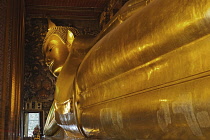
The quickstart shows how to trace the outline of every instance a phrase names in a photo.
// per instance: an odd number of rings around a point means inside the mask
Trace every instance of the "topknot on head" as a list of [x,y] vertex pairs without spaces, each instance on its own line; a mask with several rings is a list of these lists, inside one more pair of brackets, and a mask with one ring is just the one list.
[[56,26],[48,17],[48,30],[50,30],[52,28],[56,27]]
[[73,27],[57,26],[49,19],[48,20],[48,31],[44,40],[43,45],[44,46],[49,37],[54,34],[58,35],[66,44],[68,42],[68,38],[67,38],[69,30],[71,32],[72,32],[73,35],[76,36],[80,35],[80,33],[77,29]]

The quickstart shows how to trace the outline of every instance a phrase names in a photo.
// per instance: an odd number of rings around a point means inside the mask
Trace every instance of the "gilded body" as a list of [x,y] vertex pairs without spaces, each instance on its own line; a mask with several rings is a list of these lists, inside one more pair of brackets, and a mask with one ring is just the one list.
[[[143,7],[138,8],[121,22],[112,27],[111,23],[107,28],[94,39],[90,39],[83,47],[91,48],[85,56],[75,65],[70,52],[60,73],[56,84],[55,103],[55,121],[70,135],[75,134],[75,137],[104,138],[129,139],[207,139],[210,135],[210,101],[210,84],[209,86],[210,64],[209,58],[210,50],[209,44],[210,38],[210,0],[203,0],[199,1],[195,0],[175,0],[171,1],[163,0],[155,0]],[[76,69],[71,69],[73,64]],[[135,2],[131,0],[130,3]]]

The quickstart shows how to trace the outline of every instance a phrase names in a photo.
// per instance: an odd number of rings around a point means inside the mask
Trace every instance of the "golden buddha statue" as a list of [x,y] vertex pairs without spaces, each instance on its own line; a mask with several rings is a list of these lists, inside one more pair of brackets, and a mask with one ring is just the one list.
[[[45,133],[47,135],[52,135],[57,132],[59,128],[57,124],[60,119],[60,114],[65,113],[73,109],[67,106],[72,103],[73,96],[72,91],[69,91],[71,86],[73,85],[74,77],[77,69],[82,60],[86,54],[92,46],[93,37],[89,35],[80,35],[79,31],[76,28],[70,27],[57,26],[52,22],[48,19],[48,31],[45,38],[43,48],[42,50],[45,58],[46,64],[48,65],[51,72],[55,77],[59,76],[56,83],[56,90],[54,96],[54,101],[47,119]],[[53,114],[56,109],[57,116]],[[68,65],[64,65],[66,61],[68,61]],[[65,81],[66,77],[68,80],[68,82]],[[64,72],[65,69],[69,72]],[[63,94],[67,92],[69,94]],[[59,123],[62,124],[62,122]]]
[[[76,36],[74,30],[69,29],[67,36],[67,44],[62,37],[55,33],[50,35],[44,44],[43,50],[47,61],[50,52],[61,60],[58,65],[55,59],[51,59],[48,63],[52,71],[57,76],[56,88],[53,105],[51,111],[56,113],[50,113],[45,129],[45,135],[53,135],[58,129],[57,123],[66,132],[69,137],[77,137],[117,139],[205,139],[209,137],[210,125],[210,94],[209,81],[210,63],[209,58],[210,50],[209,46],[210,36],[210,0],[186,0],[178,1],[156,0],[149,2],[146,0],[130,0],[113,18],[97,37]],[[62,50],[61,58],[57,51],[53,54],[54,46]],[[68,43],[71,45],[68,49],[66,47]],[[64,55],[66,51],[63,50],[68,50],[68,54]],[[52,47],[48,46],[52,42]]]

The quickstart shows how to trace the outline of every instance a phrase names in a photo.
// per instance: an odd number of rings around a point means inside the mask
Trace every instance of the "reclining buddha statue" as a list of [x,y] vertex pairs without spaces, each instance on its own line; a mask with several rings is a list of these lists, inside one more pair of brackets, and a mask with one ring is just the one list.
[[75,28],[69,27],[59,27],[49,21],[49,29],[43,45],[43,52],[50,70],[57,78],[54,99],[45,127],[45,135],[49,136],[53,136],[60,128],[64,130],[69,137],[79,137],[102,139],[194,139],[205,139],[210,137],[210,57],[210,48],[209,44],[210,40],[210,0],[154,0],[148,3],[148,0],[130,0],[125,4],[96,37],[81,35]]

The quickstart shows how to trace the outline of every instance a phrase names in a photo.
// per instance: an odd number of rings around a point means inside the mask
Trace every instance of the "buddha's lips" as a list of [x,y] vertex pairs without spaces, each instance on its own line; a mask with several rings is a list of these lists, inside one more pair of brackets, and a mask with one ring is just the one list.
[[49,65],[49,68],[52,72],[52,68],[54,64],[54,60],[52,60]]

